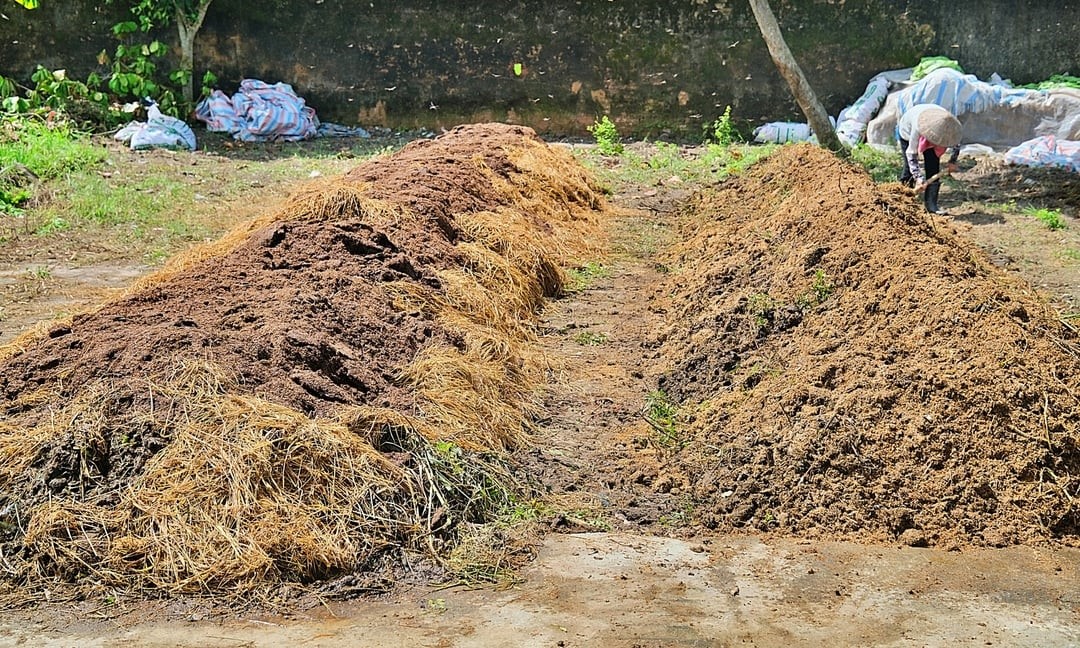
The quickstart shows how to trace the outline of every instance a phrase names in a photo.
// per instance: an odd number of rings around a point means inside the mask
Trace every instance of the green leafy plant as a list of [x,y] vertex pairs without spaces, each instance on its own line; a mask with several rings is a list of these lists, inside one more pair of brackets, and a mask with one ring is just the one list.
[[18,91],[16,83],[11,79],[0,75],[0,99],[2,99],[17,95]]
[[209,70],[204,73],[202,79],[201,92],[200,96],[205,97],[211,94],[218,82],[218,76]]
[[822,303],[834,293],[835,286],[831,278],[823,269],[818,268],[815,273],[809,290],[798,297],[797,302],[798,306],[804,309],[813,307]]
[[819,268],[815,272],[813,281],[811,285],[811,289],[818,303],[822,302],[830,296],[834,289],[834,285],[831,279],[825,271]]
[[642,413],[643,417],[658,434],[662,445],[672,446],[681,444],[680,434],[677,426],[678,406],[672,402],[663,390],[655,390],[646,395],[645,403]]
[[615,125],[606,114],[601,120],[586,128],[594,137],[598,148],[603,155],[612,156],[621,155],[625,148],[621,142],[621,138]]
[[109,65],[108,88],[120,101],[137,100],[148,97],[156,101],[163,112],[177,116],[186,112],[180,105],[175,88],[168,86],[158,65],[168,53],[168,47],[160,41],[140,42],[138,36],[144,29],[135,21],[123,21],[112,26],[113,35],[120,41],[111,59],[104,51],[99,54],[99,62]]
[[105,106],[108,102],[108,96],[97,88],[101,80],[93,75],[86,83],[69,78],[65,69],[50,70],[39,65],[31,77],[31,81],[36,85],[29,95],[30,106],[48,108],[56,110],[70,110],[75,102],[83,101]]
[[745,309],[746,313],[752,317],[755,326],[759,329],[767,328],[772,320],[774,312],[778,305],[776,301],[766,293],[760,292],[750,295],[747,299]]
[[740,140],[739,134],[731,118],[731,106],[728,105],[721,116],[715,120],[711,126],[712,131],[711,134],[714,141],[721,146],[728,146]]
[[179,83],[184,104],[192,104],[195,100],[193,84],[194,74],[194,41],[203,23],[212,0],[109,0],[109,2],[122,4],[128,7],[141,32],[148,32],[154,28],[161,28],[175,23],[177,30],[177,39],[180,46],[180,63],[178,71],[170,76],[175,83]]
[[1055,209],[1028,207],[1023,210],[1024,214],[1034,217],[1050,230],[1053,231],[1064,229],[1067,227],[1060,211]]

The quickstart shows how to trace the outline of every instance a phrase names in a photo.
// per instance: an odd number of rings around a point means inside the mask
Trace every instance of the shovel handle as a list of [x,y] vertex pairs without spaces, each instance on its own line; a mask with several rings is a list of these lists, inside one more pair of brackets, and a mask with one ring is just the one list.
[[941,171],[926,179],[922,184],[922,190],[916,190],[915,188],[911,188],[913,193],[918,193],[921,191],[925,190],[926,187],[934,182],[939,180],[950,175],[945,171]]

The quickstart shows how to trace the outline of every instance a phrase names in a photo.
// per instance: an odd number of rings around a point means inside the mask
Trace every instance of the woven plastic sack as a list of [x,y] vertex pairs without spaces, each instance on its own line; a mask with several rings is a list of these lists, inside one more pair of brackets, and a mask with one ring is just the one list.
[[196,107],[196,118],[206,122],[209,130],[231,133],[235,139],[246,141],[297,141],[310,139],[316,136],[319,123],[314,110],[306,106],[305,100],[296,95],[291,85],[283,83],[270,84],[254,79],[246,79],[241,82],[238,92],[230,99],[218,90],[213,93]]
[[808,141],[812,137],[812,132],[808,124],[793,122],[770,122],[757,127],[753,130],[754,141],[761,143],[783,143]]
[[161,113],[157,105],[153,104],[148,107],[148,122],[131,122],[114,135],[115,139],[129,144],[131,150],[143,150],[155,148],[162,148],[195,150],[197,145],[194,133],[184,121]]
[[860,142],[863,138],[867,125],[885,102],[888,95],[890,84],[886,77],[878,75],[871,79],[862,95],[850,106],[842,110],[837,120],[837,134],[839,139],[847,145],[852,146]]
[[1073,172],[1080,173],[1080,141],[1060,140],[1052,136],[1043,136],[1024,142],[1006,152],[1005,159],[1008,163],[1036,167],[1051,167],[1062,168]]

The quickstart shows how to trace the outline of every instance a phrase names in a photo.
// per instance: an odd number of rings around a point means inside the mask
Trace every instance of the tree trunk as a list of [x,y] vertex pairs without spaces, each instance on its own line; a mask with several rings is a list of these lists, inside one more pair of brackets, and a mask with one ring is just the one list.
[[806,117],[820,144],[830,150],[837,152],[844,150],[824,108],[816,96],[793,56],[781,32],[775,17],[767,0],[749,0],[752,9],[773,61],[791,89],[800,108]]
[[189,104],[194,103],[194,67],[193,58],[195,38],[203,23],[209,6],[212,0],[200,0],[193,16],[183,10],[178,2],[176,18],[181,55],[180,69],[186,73],[182,90],[184,99]]

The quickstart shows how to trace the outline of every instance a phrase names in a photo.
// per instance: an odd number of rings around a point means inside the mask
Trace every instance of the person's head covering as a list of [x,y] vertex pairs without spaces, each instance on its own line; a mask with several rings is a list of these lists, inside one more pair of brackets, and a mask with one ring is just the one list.
[[926,109],[917,117],[917,128],[919,133],[935,146],[948,148],[956,146],[960,143],[962,127],[957,118],[943,108]]

